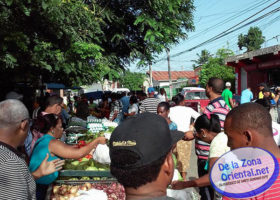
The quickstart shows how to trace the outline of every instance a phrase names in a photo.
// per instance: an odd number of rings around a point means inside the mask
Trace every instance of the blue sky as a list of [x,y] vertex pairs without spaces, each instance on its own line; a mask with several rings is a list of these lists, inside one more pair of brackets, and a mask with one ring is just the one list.
[[[240,51],[237,45],[237,39],[239,34],[246,34],[251,26],[258,26],[262,31],[266,41],[261,47],[269,47],[280,43],[280,11],[270,15],[254,23],[215,41],[193,50],[194,51],[187,52],[177,57],[173,57],[171,56],[177,53],[182,52],[195,46],[219,34],[258,12],[276,1],[277,0],[194,0],[194,2],[196,9],[194,13],[194,19],[195,31],[188,33],[188,37],[189,38],[170,48],[171,62],[171,70],[177,71],[182,70],[192,70],[192,66],[193,62],[190,60],[194,60],[197,58],[196,54],[201,52],[201,50],[205,49],[209,50],[212,54],[216,53],[217,49],[224,47],[233,50],[236,55],[243,53],[245,51]],[[269,12],[276,8],[280,7],[280,0],[278,2],[240,25],[240,26]],[[167,71],[167,61],[165,60],[152,65],[152,69],[158,71]],[[148,68],[137,69],[136,64],[132,64],[128,67],[131,71],[146,72]],[[166,58],[166,53],[159,55],[157,60],[162,58]],[[276,36],[278,36],[278,40],[277,42]]]

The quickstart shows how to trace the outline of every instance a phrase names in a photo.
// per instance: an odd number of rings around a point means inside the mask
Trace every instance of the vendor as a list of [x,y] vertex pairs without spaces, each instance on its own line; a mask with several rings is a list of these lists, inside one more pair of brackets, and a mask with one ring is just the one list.
[[[46,154],[50,154],[49,161],[59,158],[72,159],[78,159],[83,157],[90,153],[94,149],[95,149],[98,144],[105,144],[107,140],[103,137],[96,138],[96,139],[85,146],[80,148],[75,148],[74,146],[68,145],[64,143],[57,139],[61,138],[63,131],[61,118],[54,114],[48,114],[39,117],[38,120],[37,127],[39,131],[45,135],[38,139],[35,144],[33,152],[31,158],[29,167],[31,172],[35,171],[40,165],[44,158]],[[56,180],[58,176],[58,171],[49,175],[40,178],[36,180],[36,184],[37,188],[36,195],[38,200],[45,199],[46,194],[49,183],[50,184]]]

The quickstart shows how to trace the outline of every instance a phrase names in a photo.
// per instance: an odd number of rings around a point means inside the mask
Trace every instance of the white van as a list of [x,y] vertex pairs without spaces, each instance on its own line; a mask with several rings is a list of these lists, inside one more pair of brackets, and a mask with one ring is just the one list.
[[115,88],[111,91],[114,93],[118,93],[127,92],[127,93],[131,91],[127,88]]

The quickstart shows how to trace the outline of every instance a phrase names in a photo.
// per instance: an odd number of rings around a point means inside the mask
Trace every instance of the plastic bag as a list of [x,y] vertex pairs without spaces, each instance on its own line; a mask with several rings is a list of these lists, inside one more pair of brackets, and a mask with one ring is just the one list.
[[170,197],[171,197],[177,200],[192,200],[194,199],[193,192],[191,188],[187,188],[182,190],[177,190],[167,189],[167,196]]
[[77,192],[80,196],[69,199],[71,200],[90,200],[95,199],[102,200],[106,200],[108,199],[107,195],[104,191],[100,190],[93,189],[86,191],[81,190]]
[[99,144],[93,154],[93,159],[98,162],[102,164],[110,164],[111,162],[109,152],[109,147],[105,144]]

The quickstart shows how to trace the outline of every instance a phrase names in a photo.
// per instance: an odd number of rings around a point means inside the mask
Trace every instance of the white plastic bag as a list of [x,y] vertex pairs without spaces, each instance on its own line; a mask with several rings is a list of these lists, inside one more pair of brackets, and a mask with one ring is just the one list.
[[109,152],[109,147],[105,144],[99,144],[93,154],[93,159],[98,162],[102,164],[110,164],[111,162]]
[[77,197],[72,198],[69,200],[90,200],[95,199],[102,200],[106,200],[108,199],[107,195],[104,191],[95,189],[91,189],[87,191],[79,190],[78,192],[79,196]]
[[182,190],[177,190],[167,189],[167,196],[170,197],[171,197],[177,200],[193,200],[193,194],[192,194],[193,192],[191,188],[187,188]]
[[[194,200],[192,188],[188,188],[180,190],[167,189],[167,196],[171,197],[177,200]],[[176,169],[174,169],[174,173],[172,181],[176,181],[179,180],[180,175],[178,174],[180,174],[178,170]]]

